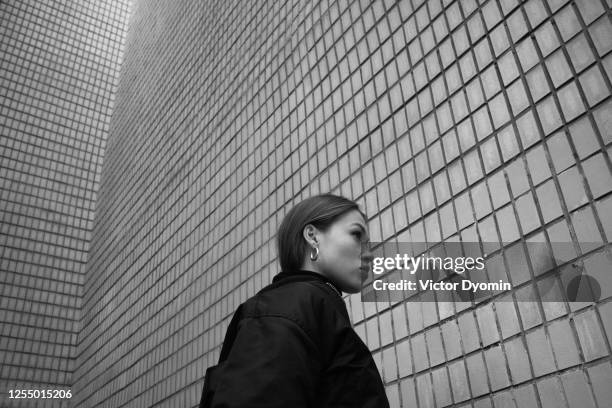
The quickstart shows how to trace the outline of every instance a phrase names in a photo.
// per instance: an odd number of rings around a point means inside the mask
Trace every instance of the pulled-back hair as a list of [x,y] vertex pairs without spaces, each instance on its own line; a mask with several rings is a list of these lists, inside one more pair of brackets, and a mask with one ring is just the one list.
[[309,246],[303,235],[303,231],[306,225],[311,224],[322,231],[326,231],[334,222],[339,217],[352,210],[357,210],[361,212],[357,203],[344,197],[331,194],[322,194],[305,199],[293,207],[285,216],[277,232],[277,244],[280,266],[283,271],[295,271],[301,267]]

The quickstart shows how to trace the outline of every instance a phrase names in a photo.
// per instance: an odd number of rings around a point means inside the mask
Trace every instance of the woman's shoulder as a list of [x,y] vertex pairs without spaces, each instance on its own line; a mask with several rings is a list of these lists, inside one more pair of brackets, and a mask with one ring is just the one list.
[[307,313],[315,312],[322,308],[326,308],[337,301],[343,302],[341,298],[335,290],[322,281],[311,280],[307,281],[296,281],[290,282],[280,285],[269,285],[247,301],[248,309],[255,313],[263,314],[266,313],[280,313],[292,311],[299,311]]
[[321,330],[325,331],[336,326],[350,324],[344,302],[335,289],[322,281],[315,280],[289,282],[265,288],[257,294],[245,302],[243,316],[254,318],[280,318],[292,321],[314,336]]

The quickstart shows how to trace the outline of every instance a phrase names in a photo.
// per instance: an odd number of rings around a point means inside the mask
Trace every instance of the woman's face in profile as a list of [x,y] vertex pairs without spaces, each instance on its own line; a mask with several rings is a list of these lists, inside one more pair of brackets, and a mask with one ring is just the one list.
[[361,290],[362,280],[367,274],[372,257],[369,247],[369,235],[366,223],[360,212],[355,209],[341,216],[324,232],[319,231],[319,256],[315,263],[318,267],[319,271],[336,282],[342,291],[349,293],[356,293]]

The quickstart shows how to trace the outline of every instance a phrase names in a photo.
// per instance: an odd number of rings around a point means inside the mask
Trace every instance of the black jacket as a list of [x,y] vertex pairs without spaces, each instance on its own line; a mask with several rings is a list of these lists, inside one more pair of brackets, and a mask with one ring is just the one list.
[[[297,272],[282,272],[275,276],[272,283],[241,305],[228,331],[235,331],[235,339],[231,347],[224,346],[222,361],[214,370],[214,381],[207,385],[202,396],[201,407],[228,408],[323,408],[327,407],[342,408],[385,408],[389,405],[379,373],[369,350],[352,328],[346,308],[338,289],[323,276],[313,272],[301,271]],[[212,374],[210,368],[207,372],[207,382],[211,381]]]

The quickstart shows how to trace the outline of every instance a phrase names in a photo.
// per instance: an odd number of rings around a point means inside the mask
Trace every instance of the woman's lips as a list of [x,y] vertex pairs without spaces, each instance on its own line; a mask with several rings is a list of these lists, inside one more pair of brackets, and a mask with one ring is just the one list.
[[365,281],[367,278],[369,274],[370,269],[369,266],[361,266],[360,269],[362,281]]

